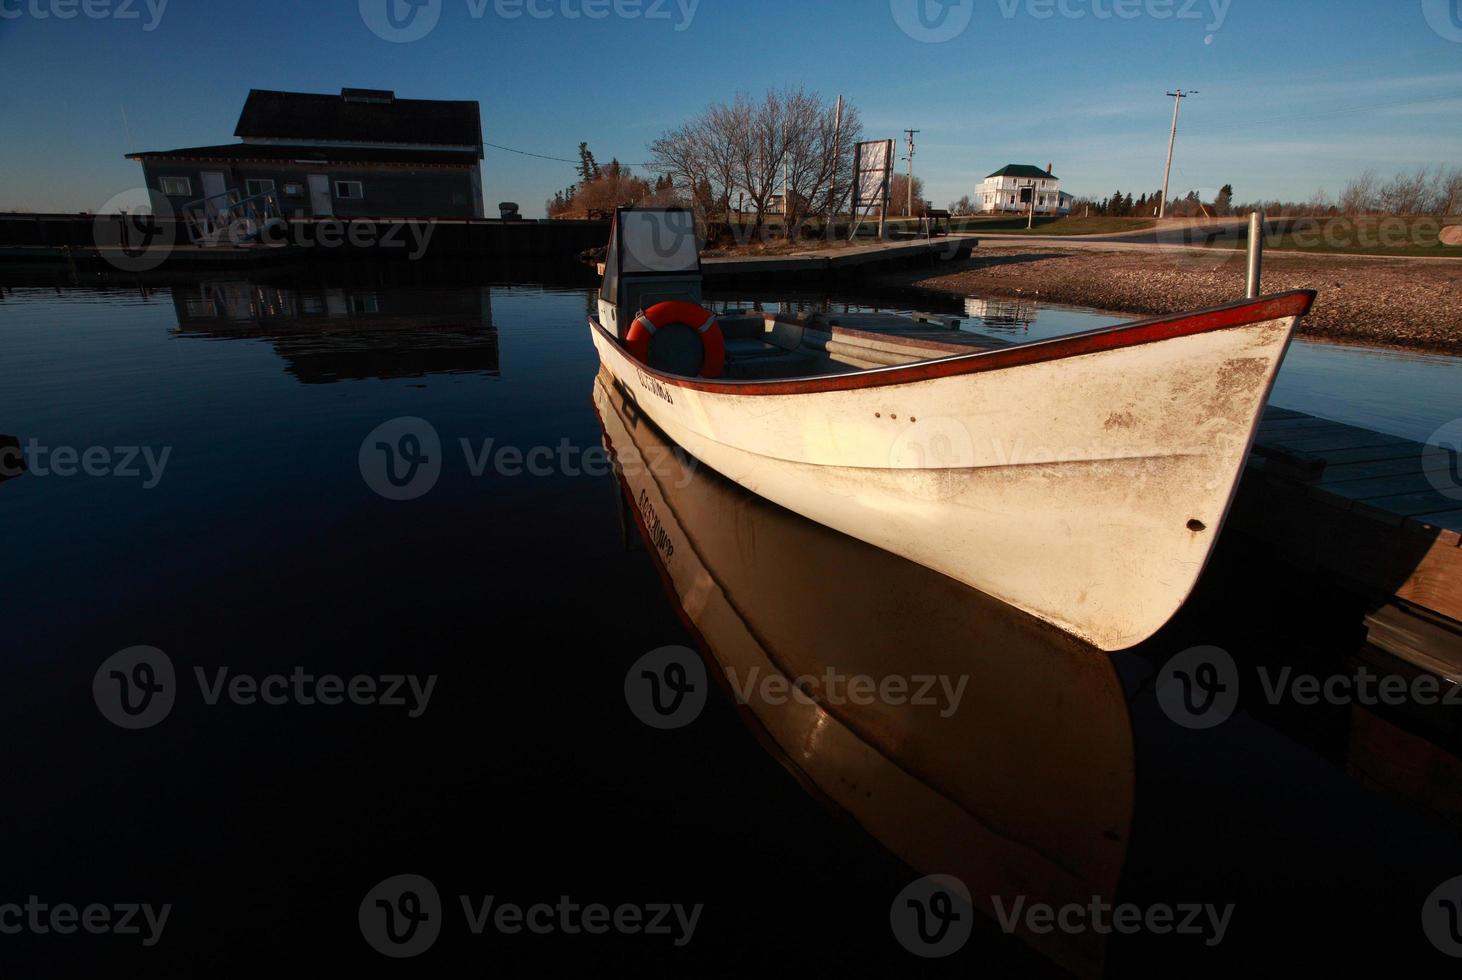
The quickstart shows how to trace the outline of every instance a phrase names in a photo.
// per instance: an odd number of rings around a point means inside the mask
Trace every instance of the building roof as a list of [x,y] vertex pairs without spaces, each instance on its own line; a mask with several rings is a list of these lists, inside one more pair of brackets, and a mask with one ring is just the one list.
[[366,147],[241,143],[181,148],[161,151],[149,151],[126,154],[126,159],[145,160],[205,160],[243,162],[278,162],[319,161],[329,163],[370,163],[450,166],[467,166],[477,164],[478,154],[467,151],[400,149]]
[[1057,179],[1054,174],[1033,165],[1025,165],[1007,164],[1006,166],[989,175],[986,179],[998,177],[1008,177],[1042,179]]
[[340,95],[287,92],[251,89],[242,111],[234,135],[244,139],[297,139],[326,142],[389,143],[464,146],[475,147],[480,159],[482,140],[479,104],[475,101],[399,99],[389,90],[343,89]]

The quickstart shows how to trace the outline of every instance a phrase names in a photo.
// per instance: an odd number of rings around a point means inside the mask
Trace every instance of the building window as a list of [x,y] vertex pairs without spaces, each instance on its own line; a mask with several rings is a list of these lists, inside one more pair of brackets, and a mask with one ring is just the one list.
[[335,196],[342,200],[358,200],[363,199],[363,187],[361,181],[335,181]]
[[247,196],[254,196],[267,193],[272,194],[275,190],[275,182],[271,179],[248,179],[246,182],[246,188]]
[[171,196],[191,196],[191,183],[188,177],[168,177],[160,177],[160,188],[163,194]]

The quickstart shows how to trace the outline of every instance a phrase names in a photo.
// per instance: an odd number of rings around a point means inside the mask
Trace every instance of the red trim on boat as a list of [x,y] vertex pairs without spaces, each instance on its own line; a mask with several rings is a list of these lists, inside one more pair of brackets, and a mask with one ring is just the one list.
[[[772,381],[704,380],[664,374],[636,361],[642,372],[664,383],[679,388],[723,394],[750,395],[800,394],[890,386],[1000,369],[1125,348],[1308,313],[1316,296],[1315,290],[1298,290],[1193,312],[1143,320],[1027,344],[854,373]],[[619,343],[592,317],[589,324],[614,345]]]

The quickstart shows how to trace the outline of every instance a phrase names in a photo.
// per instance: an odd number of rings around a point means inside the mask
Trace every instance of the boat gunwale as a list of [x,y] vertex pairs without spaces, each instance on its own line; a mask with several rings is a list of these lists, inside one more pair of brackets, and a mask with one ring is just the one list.
[[757,379],[704,379],[663,373],[632,357],[593,315],[588,323],[647,376],[674,387],[708,393],[752,396],[804,394],[893,386],[1033,364],[1130,347],[1307,314],[1317,296],[1316,290],[1302,289],[1234,302],[1200,310],[1149,318],[1023,344],[841,374],[808,376],[769,381]]

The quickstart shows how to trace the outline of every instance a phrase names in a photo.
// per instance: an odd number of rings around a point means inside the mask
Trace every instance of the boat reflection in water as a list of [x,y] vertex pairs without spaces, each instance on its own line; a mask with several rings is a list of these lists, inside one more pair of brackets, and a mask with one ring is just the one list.
[[[728,691],[744,691],[751,677],[888,679],[934,676],[954,689],[966,677],[961,698],[931,704],[857,703],[813,685],[807,698],[741,697],[747,722],[764,730],[785,761],[918,873],[952,875],[964,883],[977,909],[996,921],[996,896],[1008,914],[1015,902],[1089,905],[1094,895],[1112,901],[1125,858],[1134,800],[1133,740],[1126,702],[1112,659],[1062,631],[942,575],[806,519],[758,497],[680,453],[602,369],[593,396],[630,510],[686,620],[702,640],[710,669]],[[1016,929],[1023,941],[1081,976],[1101,973],[1106,937],[1092,930],[1036,934]]]
[[444,373],[499,374],[498,336],[491,320],[490,288],[312,287],[229,280],[192,283],[172,288],[179,336],[224,339],[251,338],[269,340],[288,365],[287,372],[306,384],[369,378],[405,378]]

